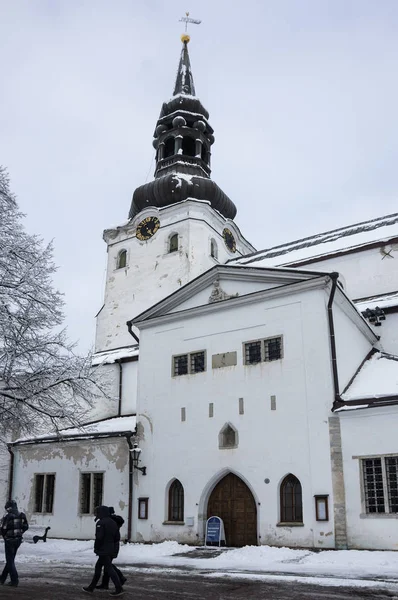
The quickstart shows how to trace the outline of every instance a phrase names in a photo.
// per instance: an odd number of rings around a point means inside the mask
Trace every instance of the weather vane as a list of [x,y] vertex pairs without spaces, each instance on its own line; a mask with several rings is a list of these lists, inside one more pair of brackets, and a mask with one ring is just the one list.
[[182,35],[181,38],[183,42],[189,42],[190,38],[190,37],[187,33],[187,31],[188,23],[197,24],[197,25],[201,24],[201,20],[194,19],[189,17],[189,12],[185,12],[186,16],[178,20],[181,22],[185,22],[185,34]]

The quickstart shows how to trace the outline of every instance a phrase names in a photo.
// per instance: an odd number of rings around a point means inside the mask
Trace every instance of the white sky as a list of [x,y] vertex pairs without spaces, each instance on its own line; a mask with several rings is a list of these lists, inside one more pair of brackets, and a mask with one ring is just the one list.
[[187,10],[203,24],[191,27],[190,54],[197,94],[209,111],[216,138],[212,156],[213,178],[238,206],[237,223],[243,233],[258,249],[392,212],[397,211],[398,124],[397,120],[398,4],[395,0],[245,0],[160,1],[150,0],[3,0],[0,9],[0,53],[2,57],[2,92],[0,98],[0,163],[7,167],[22,210],[27,214],[27,229],[55,242],[55,261],[60,266],[55,283],[65,294],[67,322],[71,339],[79,339],[82,351],[93,345],[95,323],[94,316],[102,305],[106,252],[101,230],[126,220],[133,190],[154,174],[152,135],[162,102],[171,96],[180,52],[181,17]]

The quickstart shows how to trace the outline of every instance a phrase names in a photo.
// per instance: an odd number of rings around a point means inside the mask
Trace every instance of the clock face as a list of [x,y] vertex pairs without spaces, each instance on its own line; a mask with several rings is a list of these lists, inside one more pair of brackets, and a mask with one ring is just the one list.
[[235,252],[236,250],[236,242],[234,237],[232,233],[228,228],[224,228],[223,233],[223,238],[225,243],[227,247],[231,252]]
[[136,233],[136,237],[140,240],[144,241],[149,239],[156,233],[160,226],[160,222],[158,218],[154,216],[148,216],[140,222],[137,226]]

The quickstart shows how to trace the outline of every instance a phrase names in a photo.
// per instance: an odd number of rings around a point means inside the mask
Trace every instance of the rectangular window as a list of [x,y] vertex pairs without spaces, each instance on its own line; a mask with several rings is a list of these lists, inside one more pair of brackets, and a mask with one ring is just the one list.
[[361,459],[362,480],[363,488],[363,498],[366,513],[371,514],[394,514],[398,513],[398,456],[381,456],[379,457],[365,458]]
[[52,513],[53,509],[55,486],[55,474],[35,474],[35,513]]
[[172,356],[172,376],[178,376],[203,372],[206,370],[206,351],[199,351],[191,353],[182,355]]
[[148,519],[148,498],[139,498],[138,501],[138,518],[141,519]]
[[97,506],[101,506],[103,502],[103,473],[81,473],[80,484],[80,514],[94,514],[94,510]]
[[256,364],[262,362],[268,362],[281,359],[283,355],[282,348],[282,336],[272,338],[268,338],[244,343],[244,364],[248,365],[251,364]]

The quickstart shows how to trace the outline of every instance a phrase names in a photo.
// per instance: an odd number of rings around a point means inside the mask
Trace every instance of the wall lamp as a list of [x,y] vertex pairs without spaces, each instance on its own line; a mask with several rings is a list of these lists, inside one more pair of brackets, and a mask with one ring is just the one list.
[[146,475],[146,468],[145,466],[141,467],[137,465],[139,464],[142,450],[139,448],[137,443],[136,442],[130,450],[132,458],[133,468],[134,468],[142,472],[143,475]]

